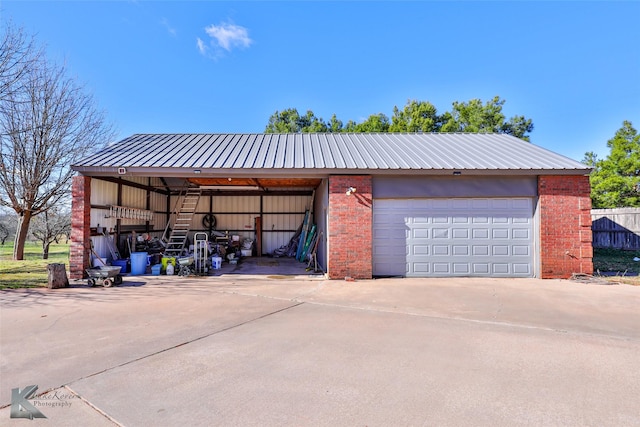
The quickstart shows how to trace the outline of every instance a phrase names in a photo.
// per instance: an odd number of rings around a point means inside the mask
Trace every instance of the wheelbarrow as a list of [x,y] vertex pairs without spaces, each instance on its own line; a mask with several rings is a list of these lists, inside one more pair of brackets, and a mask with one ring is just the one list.
[[120,276],[121,266],[99,266],[94,268],[88,269],[85,270],[89,277],[87,281],[88,286],[91,287],[95,286],[97,284],[101,284],[105,287],[110,287],[114,285],[120,285],[123,281],[121,274]]
[[194,262],[194,257],[181,257],[176,260],[179,267],[178,275],[181,276],[188,276],[192,274],[192,270]]

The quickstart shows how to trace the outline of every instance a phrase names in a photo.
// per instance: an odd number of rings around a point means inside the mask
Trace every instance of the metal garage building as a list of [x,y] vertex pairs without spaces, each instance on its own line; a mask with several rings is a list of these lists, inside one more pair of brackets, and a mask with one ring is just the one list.
[[[227,230],[260,242],[259,255],[269,253],[289,240],[310,207],[322,238],[318,250],[319,261],[329,278],[391,276],[436,277],[459,276],[513,277],[567,277],[576,272],[592,273],[588,169],[585,165],[516,138],[500,134],[155,134],[133,135],[71,166],[80,174],[74,179],[73,226],[71,272],[77,278],[89,263],[87,252],[93,239],[97,251],[106,252],[94,230],[102,226],[118,239],[131,230],[158,236],[176,221],[175,206],[182,200],[186,188],[196,189],[199,197],[190,230],[204,230],[203,221],[215,215],[218,230]],[[127,217],[111,215],[114,207],[132,209]]]

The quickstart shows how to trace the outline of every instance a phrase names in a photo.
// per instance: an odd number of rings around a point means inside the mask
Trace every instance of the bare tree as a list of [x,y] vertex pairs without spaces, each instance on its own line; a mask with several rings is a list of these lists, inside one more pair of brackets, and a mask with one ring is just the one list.
[[8,226],[4,223],[0,222],[0,245],[4,246],[5,243],[10,234],[10,232]]
[[48,259],[49,255],[49,250],[51,243],[56,242],[61,235],[65,235],[70,232],[71,224],[71,219],[70,212],[61,210],[55,207],[49,209],[34,217],[31,224],[30,231],[34,238],[42,243],[42,259]]
[[15,238],[13,258],[18,261],[24,259],[24,247],[32,217],[62,204],[68,196],[73,172],[68,167],[92,150],[101,147],[113,137],[112,127],[106,123],[105,114],[97,109],[92,97],[72,78],[67,77],[65,68],[49,62],[35,52],[35,57],[26,70],[10,87],[0,101],[0,204],[14,210],[18,216],[18,226]]
[[4,207],[0,207],[0,245],[4,245],[9,238],[13,238],[15,234],[16,230],[16,223],[17,223],[15,214],[9,213],[8,214]]
[[36,47],[32,38],[28,38],[20,28],[15,28],[10,22],[4,25],[2,37],[0,41],[0,100],[4,100],[11,93],[19,89],[21,81],[29,68],[41,55],[42,51]]

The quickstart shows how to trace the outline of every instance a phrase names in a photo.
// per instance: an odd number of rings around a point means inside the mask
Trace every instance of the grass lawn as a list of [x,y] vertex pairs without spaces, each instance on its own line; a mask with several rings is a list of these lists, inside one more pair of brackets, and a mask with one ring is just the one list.
[[13,249],[13,243],[0,246],[0,289],[4,289],[34,287],[46,287],[48,282],[47,264],[54,263],[66,264],[67,274],[69,274],[69,244],[52,244],[50,248],[48,260],[42,260],[42,250],[40,244],[32,242],[25,243],[24,261],[12,261]]
[[595,276],[605,276],[609,280],[633,285],[640,286],[640,261],[634,261],[634,258],[640,258],[640,251],[630,251],[610,249],[594,249],[594,255],[593,259]]

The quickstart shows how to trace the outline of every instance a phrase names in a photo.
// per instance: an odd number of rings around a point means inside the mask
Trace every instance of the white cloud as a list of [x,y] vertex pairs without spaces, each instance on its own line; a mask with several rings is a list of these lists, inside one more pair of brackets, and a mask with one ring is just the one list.
[[171,26],[167,18],[162,18],[160,22],[161,25],[164,26],[168,33],[172,36],[176,36],[177,34],[177,32],[175,28]]
[[231,51],[235,47],[246,48],[250,46],[253,41],[251,39],[248,34],[248,30],[246,28],[229,23],[223,23],[219,25],[211,25],[205,28],[205,32],[212,38],[211,42],[227,51]]
[[200,53],[204,55],[206,55],[208,48],[205,44],[203,40],[198,37],[197,40],[197,47]]

